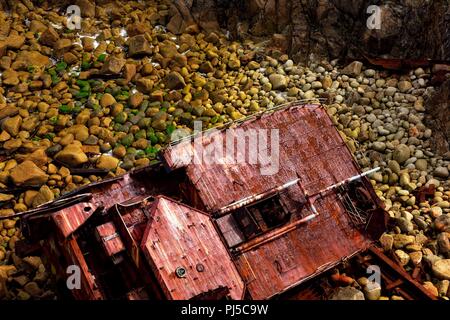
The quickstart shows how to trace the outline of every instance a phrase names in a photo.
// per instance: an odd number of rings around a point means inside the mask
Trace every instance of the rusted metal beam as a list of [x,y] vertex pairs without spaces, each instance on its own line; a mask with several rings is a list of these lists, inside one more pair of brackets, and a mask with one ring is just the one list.
[[388,291],[392,290],[392,289],[396,288],[404,283],[405,282],[401,279],[397,279],[399,280],[396,280],[386,285],[385,289]]
[[379,260],[393,271],[404,280],[405,284],[408,284],[411,289],[414,288],[415,293],[420,295],[420,297],[432,300],[437,300],[437,297],[434,296],[419,283],[415,280],[401,267],[384,254],[379,248],[373,246],[369,248],[369,252],[375,256]]
[[297,228],[301,225],[311,220],[317,216],[316,214],[311,214],[299,220],[285,226],[281,228],[276,229],[271,232],[269,232],[262,236],[258,237],[243,244],[233,249],[233,252],[237,254],[241,254],[256,248],[271,241],[273,241],[279,238]]

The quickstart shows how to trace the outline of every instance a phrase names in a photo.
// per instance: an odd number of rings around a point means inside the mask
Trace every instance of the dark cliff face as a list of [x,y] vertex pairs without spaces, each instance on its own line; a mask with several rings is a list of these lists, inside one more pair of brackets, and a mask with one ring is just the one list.
[[[173,0],[173,17],[169,26],[173,32],[181,32],[185,26],[194,22],[209,31],[221,28],[230,31],[231,36],[236,39],[250,36],[270,37],[275,33],[286,36],[286,49],[296,61],[306,61],[312,58],[337,58],[342,57],[359,58],[362,54],[378,57],[450,59],[450,4],[444,0],[429,1],[425,0],[382,1],[366,0],[217,0]],[[381,29],[368,29],[366,20],[372,16],[367,11],[368,6],[380,4]]]
[[443,154],[447,152],[447,157],[450,156],[449,152],[450,130],[450,79],[448,79],[434,92],[429,97],[426,101],[426,105],[427,115],[424,123],[429,127],[434,129],[433,138],[434,142],[433,146],[435,151],[439,154]]
[[[368,55],[373,57],[450,59],[450,3],[446,0],[403,0],[391,1],[369,0],[166,0],[157,1],[171,4],[171,19],[167,20],[169,30],[175,33],[181,33],[190,25],[195,23],[207,31],[228,31],[233,39],[241,39],[252,37],[270,38],[276,33],[284,36],[277,36],[279,49],[286,50],[294,60],[301,62],[324,58],[330,59],[346,57],[351,58],[359,58],[363,55]],[[114,3],[113,0],[45,0],[34,1],[30,0],[0,0],[0,8],[34,4],[39,7],[58,6],[77,4],[84,8],[94,8],[95,4]],[[380,7],[381,29],[368,29],[367,20],[372,16],[368,9],[372,4]]]

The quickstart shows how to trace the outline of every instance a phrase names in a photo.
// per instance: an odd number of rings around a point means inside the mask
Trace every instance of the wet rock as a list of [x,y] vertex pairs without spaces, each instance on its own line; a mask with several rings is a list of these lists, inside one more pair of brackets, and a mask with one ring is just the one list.
[[411,262],[415,265],[419,265],[421,263],[423,256],[422,252],[420,251],[417,251],[409,253],[410,258]]
[[426,159],[419,159],[415,162],[415,166],[417,170],[422,171],[427,171],[428,165],[428,163]]
[[19,133],[19,130],[22,123],[22,119],[18,114],[17,116],[5,119],[2,124],[1,128],[10,134],[10,135],[14,137],[15,136]]
[[53,27],[48,27],[41,35],[39,39],[40,43],[41,43],[44,45],[51,47],[53,47],[59,39],[59,34],[55,31]]
[[449,170],[445,167],[441,167],[443,166],[436,168],[433,174],[436,177],[441,178],[445,178],[449,177]]
[[410,158],[411,154],[410,150],[408,146],[404,144],[399,144],[395,149],[393,153],[393,159],[399,163],[399,164],[403,164],[404,162]]
[[423,283],[423,287],[431,294],[436,297],[438,296],[438,290],[435,285],[431,282],[430,281],[426,281]]
[[149,43],[144,35],[137,35],[135,36],[130,38],[129,41],[129,49],[128,54],[130,57],[134,57],[134,56],[151,54],[152,53],[152,49]]
[[42,261],[40,257],[36,256],[30,256],[23,258],[23,261],[29,265],[34,269],[38,269],[39,265],[43,264],[42,263]]
[[409,263],[410,259],[410,257],[407,253],[402,250],[395,250],[395,255],[396,255],[398,259],[400,264],[403,266],[407,265]]
[[11,178],[13,182],[16,186],[40,186],[45,183],[48,179],[48,175],[31,161],[26,160],[11,170]]
[[26,51],[24,50],[19,52],[15,61],[14,64],[18,66],[24,66],[22,67],[26,68],[29,66],[34,66],[42,68],[43,67],[47,67],[52,65],[51,60],[46,56],[37,51]]
[[2,77],[3,81],[1,82],[5,85],[8,85],[13,86],[17,85],[21,82],[20,81],[18,77],[18,72],[14,71],[16,70],[9,69],[4,72],[3,71]]
[[115,75],[120,74],[122,69],[127,61],[124,59],[118,58],[114,56],[110,56],[104,63],[100,72],[102,74],[111,75]]
[[37,207],[40,205],[51,201],[54,200],[54,194],[50,189],[48,186],[45,185],[41,187],[38,194],[33,198],[32,205],[33,208]]
[[20,49],[24,43],[25,41],[25,37],[21,35],[11,35],[9,36],[8,36],[6,40],[5,39],[8,48],[15,49]]
[[386,144],[383,142],[377,142],[379,141],[372,143],[372,147],[375,151],[382,152],[386,149]]
[[373,282],[368,282],[364,287],[363,291],[365,296],[367,300],[377,300],[380,298],[381,294],[381,286],[377,282],[371,281]]
[[18,276],[13,278],[14,283],[21,287],[22,287],[31,280],[25,275],[20,275]]
[[123,70],[124,77],[126,80],[128,82],[132,80],[136,74],[136,65],[134,64],[125,64],[124,71]]
[[391,250],[393,246],[394,240],[393,236],[385,233],[385,234],[382,235],[379,240],[384,251],[389,251]]
[[438,279],[445,280],[450,280],[450,259],[440,259],[442,260],[435,261],[433,264],[432,269],[434,274]]
[[76,0],[75,3],[77,5],[80,7],[81,15],[83,17],[87,17],[91,18],[95,17],[95,2],[91,0]]
[[74,144],[69,144],[62,150],[55,155],[55,159],[69,166],[70,167],[76,167],[88,161],[88,159],[86,155],[78,145]]
[[[140,78],[137,82],[137,89],[142,92],[145,93],[151,93],[154,86],[154,84],[153,80],[146,78]],[[170,79],[175,83],[176,80]],[[181,86],[180,83],[179,85]]]
[[398,86],[399,90],[404,93],[408,91],[412,88],[412,86],[411,82],[407,81],[399,81]]
[[14,195],[8,194],[0,193],[0,202],[3,202],[8,201],[14,198]]
[[101,98],[100,100],[100,104],[102,108],[105,108],[113,105],[116,101],[114,97],[110,94],[109,93],[105,93]]
[[0,120],[5,118],[9,116],[13,117],[14,116],[19,112],[19,110],[16,106],[12,105],[7,105],[0,108]]
[[116,169],[119,163],[119,160],[116,158],[111,156],[105,155],[101,155],[98,159],[96,164],[97,168],[101,169],[112,170]]
[[71,40],[69,39],[60,39],[58,40],[57,40],[53,47],[54,49],[54,54],[59,57],[63,56],[64,53],[68,52],[71,48],[73,44]]
[[349,287],[340,287],[335,290],[330,297],[329,300],[365,300],[363,292],[353,287],[347,286]]
[[24,201],[27,206],[27,207],[31,207],[33,203],[33,199],[37,196],[38,192],[39,191],[31,190],[27,190],[24,194]]
[[436,238],[439,251],[439,253],[446,257],[450,257],[450,242],[448,233],[444,232],[442,232]]
[[164,82],[168,89],[172,89],[170,90],[177,89],[181,89],[185,87],[187,85],[186,84],[182,75],[179,73],[175,71],[174,72],[170,72],[164,79]]
[[399,234],[395,234],[394,236],[393,234],[394,242],[394,246],[396,249],[400,249],[406,246],[407,245],[414,243],[416,237],[407,235]]
[[38,285],[36,282],[33,281],[28,283],[24,286],[24,290],[33,297],[37,297],[41,295],[42,294],[42,290]]
[[30,31],[36,33],[40,33],[44,32],[47,28],[47,26],[40,21],[38,20],[32,20],[30,23]]
[[434,218],[436,218],[442,215],[443,213],[442,208],[435,206],[437,207],[432,207],[430,210],[430,215]]
[[363,64],[361,63],[363,62],[355,61],[354,61],[341,70],[342,73],[347,75],[355,77],[359,75],[361,73]]
[[22,157],[17,156],[17,159],[20,160],[29,160],[33,162],[39,167],[41,167],[48,163],[49,159],[43,148],[40,148],[30,154],[23,155]]
[[280,90],[282,91],[286,89],[287,87],[287,78],[284,76],[280,74],[273,74],[269,76],[270,83],[272,84],[272,88],[275,90]]

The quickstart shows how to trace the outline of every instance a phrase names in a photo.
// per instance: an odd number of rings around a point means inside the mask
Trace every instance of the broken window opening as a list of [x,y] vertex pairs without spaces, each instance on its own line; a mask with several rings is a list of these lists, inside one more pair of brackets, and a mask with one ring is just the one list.
[[354,181],[346,185],[340,186],[338,190],[338,195],[344,206],[352,224],[357,228],[365,228],[367,224],[370,217],[370,212],[375,208],[370,195],[367,189],[364,185],[362,181]]
[[290,221],[291,214],[282,203],[279,194],[275,195],[236,210],[232,214],[234,219],[247,240],[248,240],[267,231],[285,224]]

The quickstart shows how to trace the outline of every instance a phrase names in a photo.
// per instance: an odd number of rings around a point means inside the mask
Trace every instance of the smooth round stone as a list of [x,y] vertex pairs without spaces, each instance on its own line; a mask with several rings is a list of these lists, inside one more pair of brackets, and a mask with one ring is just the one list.
[[383,142],[382,142],[377,141],[372,144],[372,149],[379,152],[383,152],[386,148],[386,144]]
[[377,118],[374,114],[370,113],[372,114],[367,115],[366,120],[371,123],[374,123],[377,119]]
[[434,218],[436,218],[442,215],[443,213],[442,208],[437,206],[436,207],[432,207],[430,210],[430,215]]
[[397,92],[397,88],[393,87],[388,87],[385,91],[385,95],[388,96],[392,97]]
[[324,73],[325,72],[325,68],[321,66],[319,66],[316,68],[316,72],[319,73]]
[[426,171],[428,167],[428,163],[427,160],[423,159],[420,159],[416,160],[415,164],[415,168],[420,171]]
[[448,168],[441,166],[436,168],[433,174],[435,177],[442,178],[447,178],[449,176],[449,172]]

